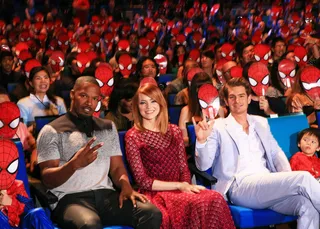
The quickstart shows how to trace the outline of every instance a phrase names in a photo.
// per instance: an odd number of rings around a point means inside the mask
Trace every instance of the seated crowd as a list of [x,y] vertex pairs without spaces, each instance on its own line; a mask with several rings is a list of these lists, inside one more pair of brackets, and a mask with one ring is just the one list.
[[[205,1],[160,1],[157,8],[148,0],[142,10],[130,19],[123,16],[121,2],[109,0],[107,6],[96,0],[73,0],[68,11],[63,3],[52,3],[52,11],[48,0],[40,7],[32,0],[28,0],[24,15],[15,14],[0,20],[0,104],[9,102],[19,110],[20,123],[13,126],[16,115],[6,110],[0,110],[0,123],[16,130],[10,138],[20,138],[26,155],[26,163],[29,174],[40,179],[47,189],[57,196],[58,202],[51,205],[52,221],[62,228],[102,228],[107,225],[125,225],[137,228],[226,228],[236,228],[227,203],[258,209],[271,209],[282,214],[298,216],[297,229],[314,229],[320,226],[320,161],[315,153],[320,149],[320,133],[315,112],[320,109],[320,10],[316,3],[288,1],[239,1],[239,7],[235,8],[229,3],[211,5]],[[272,135],[266,118],[275,115],[287,115],[298,112],[305,113],[310,127],[300,132],[296,143],[300,150],[289,161]],[[199,170],[205,171],[211,168],[213,174],[218,180],[211,191],[194,183],[187,162],[194,162]],[[36,131],[36,118],[54,115],[56,119],[43,127],[40,132]],[[125,155],[129,168],[123,162],[118,132],[125,131]],[[172,107],[181,107],[179,122],[173,123],[168,110]],[[191,147],[187,127],[190,123],[195,126],[196,145]],[[0,209],[7,204],[0,198]],[[128,171],[132,173],[133,181],[129,180]]]

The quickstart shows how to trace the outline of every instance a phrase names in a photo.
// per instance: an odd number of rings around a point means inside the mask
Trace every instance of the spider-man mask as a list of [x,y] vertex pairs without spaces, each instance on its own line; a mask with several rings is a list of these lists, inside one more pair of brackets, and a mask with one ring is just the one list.
[[189,59],[190,59],[197,62],[198,63],[200,63],[200,53],[199,49],[194,49],[190,51],[189,55]]
[[63,33],[59,35],[58,38],[58,44],[63,52],[66,52],[69,47],[69,39],[68,34]]
[[307,63],[308,58],[307,55],[307,51],[304,47],[300,46],[296,46],[298,47],[295,47],[294,52],[294,56],[296,61],[300,68],[301,67],[302,67],[306,65]]
[[35,21],[38,22],[43,22],[44,20],[44,15],[41,13],[36,13],[35,17]]
[[0,190],[5,190],[9,189],[14,182],[16,178],[18,167],[19,162],[18,160],[19,156],[17,147],[16,146],[13,142],[8,139],[0,139]]
[[130,50],[130,44],[128,40],[120,40],[118,43],[118,51],[123,51],[121,50],[129,52]]
[[166,74],[168,61],[167,62],[167,58],[163,55],[161,54],[157,54],[154,58],[159,67],[159,71],[160,75]]
[[156,34],[153,32],[151,31],[147,33],[146,36],[146,37],[149,42],[150,49],[151,49],[155,46],[156,42]]
[[264,64],[268,64],[269,60],[271,57],[271,50],[269,46],[265,44],[258,44],[254,46],[254,57],[257,62],[260,62]]
[[220,82],[220,83],[224,85],[226,83],[226,79],[224,77],[222,73],[222,68],[225,63],[228,62],[227,60],[222,58],[223,59],[221,59],[217,62],[216,69],[216,73],[218,78]]
[[119,66],[120,72],[124,78],[128,78],[130,75],[131,74],[133,65],[132,64],[132,57],[128,54],[124,54],[119,57]]
[[123,37],[123,38],[127,38],[130,33],[131,29],[131,26],[129,25],[124,25],[122,28],[121,32]]
[[151,32],[152,30],[155,34],[159,34],[158,33],[160,29],[161,25],[159,22],[153,22],[151,25]]
[[22,64],[23,62],[28,59],[32,58],[32,57],[31,53],[27,50],[22,50],[20,53],[19,58],[18,56],[19,62],[22,66]]
[[34,67],[38,67],[42,66],[40,62],[36,59],[29,59],[25,64],[25,74],[28,79],[31,71]]
[[268,88],[269,84],[269,72],[267,66],[264,64],[259,62],[255,62],[249,67],[248,72],[248,78],[252,89],[257,96],[265,96],[265,94]]
[[90,66],[90,62],[88,56],[84,53],[78,53],[76,58],[76,62],[78,69],[81,74],[85,71],[84,70]]
[[30,40],[31,38],[30,32],[27,30],[25,30],[21,32],[20,35],[20,41],[22,42],[26,42]]
[[3,138],[7,138],[9,139],[13,138],[17,131],[20,121],[20,111],[18,107],[15,103],[11,102],[7,101],[9,102],[4,102],[0,103],[0,136]]
[[313,66],[308,66],[304,68],[301,73],[300,79],[303,87],[309,96],[314,100],[320,97],[320,70],[317,68]]
[[150,46],[149,47],[149,42],[147,38],[143,37],[139,39],[139,47],[140,53],[144,56],[148,55]]
[[187,73],[187,77],[188,85],[191,86],[191,82],[192,80],[195,75],[196,74],[204,71],[202,69],[197,67],[198,68],[191,68]]
[[202,15],[206,15],[208,9],[208,5],[206,3],[202,3],[201,8],[201,12],[204,14]]
[[280,61],[278,65],[278,71],[281,81],[285,87],[290,88],[293,83],[294,83],[295,79],[296,71],[295,67],[296,67],[294,62],[290,60],[286,59],[284,59]]
[[206,117],[212,119],[216,116],[217,116],[220,105],[219,93],[215,87],[211,84],[204,84],[199,88],[198,95],[199,103],[202,109],[202,111]]
[[113,34],[111,33],[106,33],[104,36],[104,40],[106,47],[106,48],[109,53],[109,49],[111,51],[113,44],[114,40],[113,38]]
[[114,81],[112,67],[107,64],[100,64],[95,71],[95,77],[100,87],[101,94],[106,97],[110,95],[113,89],[114,85]]
[[178,45],[182,45],[186,46],[187,44],[186,40],[186,36],[184,34],[180,34],[176,36],[176,44]]
[[90,43],[94,46],[94,49],[97,49],[100,45],[100,38],[97,34],[93,34],[92,36],[91,34],[89,41],[90,39]]
[[214,4],[211,9],[210,12],[210,16],[214,16],[218,11],[220,7],[220,4]]
[[59,51],[54,51],[50,57],[49,59],[49,63],[54,73],[58,72],[62,70],[63,70],[64,66],[64,62],[65,56],[63,52]]
[[276,21],[281,14],[282,12],[282,8],[279,6],[273,6],[271,9],[271,15],[272,21]]
[[240,78],[242,77],[243,69],[242,67],[238,66],[234,66],[230,68],[230,76],[233,78]]
[[23,50],[28,50],[29,47],[28,47],[27,43],[23,42],[18,42],[20,43],[16,44],[15,49],[15,53],[18,58],[20,54]]
[[199,48],[201,46],[202,42],[202,36],[200,32],[194,32],[192,38],[193,43],[195,48]]
[[89,43],[85,41],[81,41],[83,42],[79,42],[78,47],[78,49],[77,49],[79,53],[86,53],[90,51],[91,49],[91,47]]
[[229,61],[233,60],[233,59],[235,52],[234,46],[229,43],[224,43],[221,47],[221,53],[222,57]]
[[145,27],[150,28],[152,23],[153,23],[153,19],[148,17],[144,19],[144,25]]

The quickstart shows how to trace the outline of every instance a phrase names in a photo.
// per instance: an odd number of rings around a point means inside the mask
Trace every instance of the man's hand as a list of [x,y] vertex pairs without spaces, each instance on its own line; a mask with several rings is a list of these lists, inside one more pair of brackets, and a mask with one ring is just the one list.
[[205,190],[206,188],[203,186],[197,185],[193,185],[186,182],[182,182],[181,184],[180,182],[178,189],[183,192],[190,193],[200,193],[201,190]]
[[204,119],[196,124],[195,119],[196,118],[192,117],[192,121],[195,129],[195,133],[198,141],[200,143],[204,143],[210,134],[213,128],[214,121],[214,117],[213,114],[209,120],[208,121],[204,114],[204,111],[202,117]]
[[98,154],[97,150],[103,145],[103,142],[102,142],[91,148],[92,145],[96,139],[96,137],[93,137],[93,138],[89,140],[87,144],[78,151],[71,160],[75,170],[85,167],[90,164],[96,159]]
[[0,197],[0,205],[5,206],[10,206],[12,204],[12,200],[11,195],[10,197],[7,193],[7,190],[1,190]]
[[146,196],[135,191],[134,191],[130,185],[125,185],[124,187],[123,185],[121,192],[119,196],[119,206],[121,209],[123,205],[123,201],[129,199],[132,201],[134,207],[136,207],[136,198],[144,203],[149,201]]

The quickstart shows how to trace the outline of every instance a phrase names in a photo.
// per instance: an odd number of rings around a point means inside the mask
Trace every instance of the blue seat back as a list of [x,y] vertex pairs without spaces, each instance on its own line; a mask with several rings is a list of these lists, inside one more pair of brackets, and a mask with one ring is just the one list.
[[177,94],[175,93],[170,93],[172,94],[168,94],[168,104],[169,106],[174,105],[174,101]]
[[164,75],[160,75],[158,78],[158,83],[161,84],[165,84],[165,85],[169,82],[173,81],[175,78],[175,74],[162,74]]
[[35,135],[37,136],[42,128],[47,124],[51,122],[60,116],[56,115],[53,115],[51,116],[36,116],[35,119],[36,128],[35,129]]
[[19,180],[23,181],[25,188],[26,191],[30,198],[30,190],[28,180],[27,171],[26,173],[25,159],[23,147],[22,142],[21,144],[20,139],[13,139],[13,141],[17,147],[19,154],[19,159],[18,170],[16,179]]
[[183,107],[183,105],[174,105],[172,106],[168,106],[168,110],[169,120],[170,123],[178,125],[181,111]]
[[308,121],[305,114],[299,113],[300,114],[295,114],[291,115],[283,116],[272,118],[268,118],[268,122],[270,127],[270,129],[274,137],[277,141],[279,145],[282,149],[286,155],[289,160],[292,156],[294,154],[299,150],[297,146],[297,136],[300,131],[304,129],[309,127]]
[[320,127],[320,110],[316,110],[315,112],[316,116],[316,122],[318,126],[319,129]]
[[12,93],[15,89],[18,84],[16,83],[8,83],[7,88],[8,93]]
[[125,146],[125,135],[127,131],[125,130],[120,130],[118,131],[120,146],[122,154],[123,161],[128,174],[128,178],[129,178],[131,185],[133,182],[133,180],[130,169],[129,170],[129,165],[126,157]]

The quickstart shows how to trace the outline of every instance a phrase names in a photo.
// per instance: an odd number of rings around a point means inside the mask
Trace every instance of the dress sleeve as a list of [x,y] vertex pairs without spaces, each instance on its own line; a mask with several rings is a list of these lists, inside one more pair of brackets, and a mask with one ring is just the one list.
[[174,135],[176,139],[177,145],[177,151],[179,159],[180,175],[180,179],[178,179],[182,182],[186,182],[191,183],[190,174],[189,168],[188,167],[186,154],[183,137],[182,132],[177,126],[171,125],[175,127],[173,127]]
[[127,133],[125,137],[126,147],[126,154],[129,166],[130,166],[135,181],[138,185],[140,189],[148,190],[152,190],[152,185],[154,181],[155,180],[148,176],[146,172],[141,158],[140,151],[139,143],[137,139],[137,132],[132,129],[127,132]]

